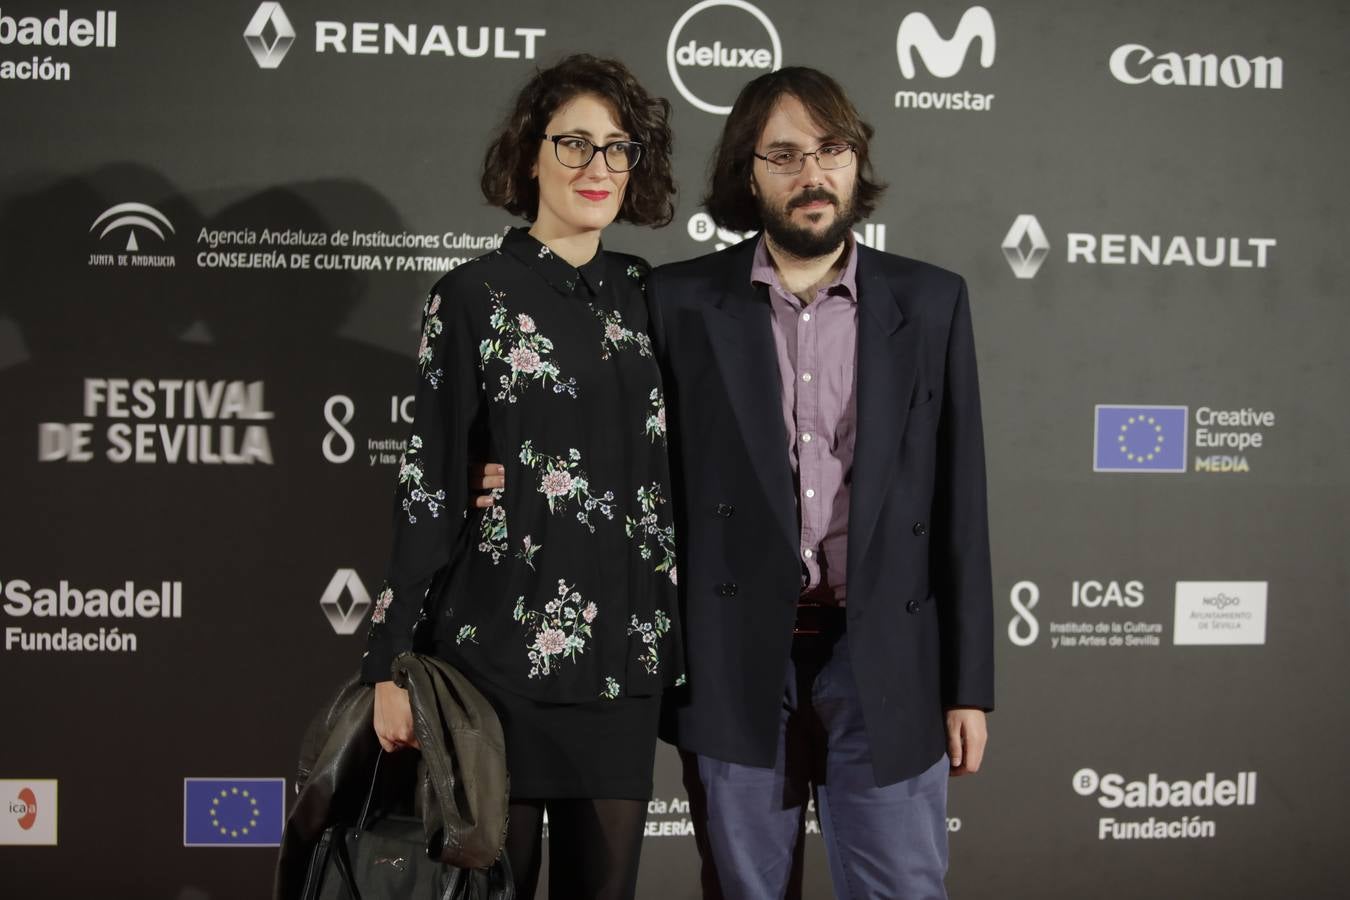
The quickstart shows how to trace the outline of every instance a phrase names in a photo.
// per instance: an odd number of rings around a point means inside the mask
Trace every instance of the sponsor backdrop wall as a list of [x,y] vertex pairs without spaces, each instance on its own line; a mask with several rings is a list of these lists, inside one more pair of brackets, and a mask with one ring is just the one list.
[[[780,64],[817,64],[839,77],[876,129],[874,157],[892,188],[859,240],[961,271],[970,282],[982,371],[991,501],[1000,698],[984,773],[951,788],[951,890],[956,897],[1332,897],[1347,881],[1347,553],[1346,281],[1347,7],[1339,3],[1007,2],[736,0],[639,4],[227,0],[203,4],[0,2],[0,480],[0,675],[4,684],[0,782],[0,867],[8,896],[250,898],[265,896],[303,725],[356,664],[388,550],[392,490],[408,424],[420,303],[439,273],[496,245],[511,218],[482,204],[476,180],[488,133],[533,67],[578,49],[619,56],[673,105],[681,199],[675,223],[660,231],[614,228],[606,242],[660,263],[712,251],[746,237],[716,229],[698,206],[708,156],[739,84]],[[662,750],[643,857],[642,897],[697,897],[696,854],[674,754]],[[830,895],[819,835],[807,832],[807,895]]]

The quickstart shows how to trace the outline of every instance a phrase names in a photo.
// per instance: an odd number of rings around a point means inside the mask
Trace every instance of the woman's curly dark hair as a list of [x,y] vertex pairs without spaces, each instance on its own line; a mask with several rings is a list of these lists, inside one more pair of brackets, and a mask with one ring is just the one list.
[[539,187],[530,170],[537,160],[547,123],[560,108],[579,95],[592,93],[612,105],[620,124],[634,140],[643,143],[642,157],[632,173],[616,220],[639,225],[665,226],[673,219],[675,187],[671,167],[672,133],[668,122],[670,103],[664,98],[651,96],[620,61],[575,53],[546,69],[538,70],[517,96],[513,109],[490,144],[484,158],[481,189],[488,202],[534,222],[538,212]]

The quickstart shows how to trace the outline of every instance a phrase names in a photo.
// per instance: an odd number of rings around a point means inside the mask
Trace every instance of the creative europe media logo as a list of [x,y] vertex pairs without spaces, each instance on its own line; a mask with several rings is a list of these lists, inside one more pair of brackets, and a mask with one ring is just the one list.
[[[1198,473],[1241,474],[1251,472],[1251,457],[1264,448],[1269,430],[1276,425],[1275,411],[1251,408],[1219,409],[1206,405],[1198,407],[1192,417],[1187,406],[1099,404],[1094,408],[1093,471],[1100,473]],[[1187,463],[1188,451],[1192,446],[1195,452],[1190,470]]]
[[281,844],[285,815],[285,778],[183,778],[183,847],[275,847]]

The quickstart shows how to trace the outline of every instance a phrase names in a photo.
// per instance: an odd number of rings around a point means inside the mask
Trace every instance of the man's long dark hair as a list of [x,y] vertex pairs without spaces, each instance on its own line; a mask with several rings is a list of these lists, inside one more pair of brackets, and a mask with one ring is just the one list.
[[762,228],[762,223],[751,187],[756,144],[773,108],[782,96],[791,95],[800,100],[814,121],[832,137],[851,143],[856,153],[855,165],[859,167],[853,209],[858,219],[865,219],[872,213],[886,185],[875,180],[870,161],[870,140],[875,130],[861,116],[838,83],[821,71],[806,67],[786,67],[751,80],[740,92],[724,127],[712,167],[709,189],[702,203],[718,226],[741,231]]

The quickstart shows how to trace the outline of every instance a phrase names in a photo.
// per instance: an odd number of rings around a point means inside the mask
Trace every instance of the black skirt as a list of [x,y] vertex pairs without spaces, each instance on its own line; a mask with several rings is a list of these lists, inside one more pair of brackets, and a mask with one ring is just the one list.
[[650,799],[660,704],[660,695],[606,699],[571,704],[547,703],[525,698],[469,676],[496,711],[503,729],[512,800],[581,799]]

